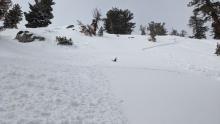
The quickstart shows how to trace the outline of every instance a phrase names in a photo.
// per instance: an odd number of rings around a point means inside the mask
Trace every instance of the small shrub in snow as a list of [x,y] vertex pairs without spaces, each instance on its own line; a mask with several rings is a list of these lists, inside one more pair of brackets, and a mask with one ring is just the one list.
[[180,35],[179,33],[180,37],[186,37],[187,33],[185,30],[181,30]]
[[169,34],[173,36],[185,37],[187,34],[188,33],[184,30],[181,30],[179,33],[176,29],[172,29],[171,33]]
[[80,32],[86,35],[87,36],[91,36],[95,35],[94,31],[91,25],[85,25],[80,21],[78,21],[78,25],[79,25],[81,29],[80,28]]
[[150,33],[150,38],[147,40],[154,42],[156,42],[156,34],[152,33]]
[[98,23],[102,20],[101,17],[102,15],[100,10],[96,8],[93,10],[93,18],[92,22],[90,26],[92,27],[93,31],[93,35],[97,35],[96,34],[98,27]]
[[86,25],[84,24],[80,21],[78,21],[78,25],[80,26],[81,30],[80,32],[86,35],[87,36],[96,36],[98,27],[98,23],[102,20],[101,18],[101,14],[100,9],[99,11],[97,8],[95,10],[94,8],[93,15],[92,23],[90,25]]
[[217,46],[215,54],[218,56],[220,55],[220,44],[218,43],[217,42]]
[[72,39],[71,38],[69,39],[66,37],[57,36],[56,39],[57,43],[58,41],[57,45],[73,45]]
[[5,30],[4,26],[0,26],[0,31],[4,31]]

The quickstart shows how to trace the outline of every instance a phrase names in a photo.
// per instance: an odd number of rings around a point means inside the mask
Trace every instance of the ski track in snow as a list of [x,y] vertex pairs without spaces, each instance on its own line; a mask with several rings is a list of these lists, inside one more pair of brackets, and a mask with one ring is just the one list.
[[152,46],[150,47],[146,47],[142,49],[143,51],[155,48],[158,48],[172,45],[178,44],[177,40],[175,39],[171,40],[173,42],[169,43],[165,43],[157,45]]
[[[173,63],[178,67],[182,67],[186,68],[184,70],[189,72],[194,73],[201,74],[205,76],[214,78],[218,80],[220,80],[220,71],[218,69],[214,68],[207,67],[195,65],[196,64],[190,64],[187,62],[183,62],[188,60],[184,60],[184,61]],[[194,49],[188,45],[188,46],[183,43],[179,43],[176,38],[175,38],[167,40],[170,42],[166,43],[155,43],[157,44],[150,47],[146,47],[142,49],[145,53],[148,50],[164,47],[171,47],[176,48],[174,47],[179,47],[188,51],[193,51],[193,53],[198,53],[199,55],[200,56],[205,58],[206,56],[207,58],[207,52],[203,50],[199,50],[195,48]],[[142,69],[144,69],[148,70],[163,71],[179,73],[183,73],[183,70],[182,71],[178,71],[175,69],[172,70],[168,69],[161,69],[164,67],[154,67],[156,68],[148,67],[150,68],[146,67]],[[173,58],[174,57],[170,57],[171,61]],[[175,61],[177,60],[172,60]],[[178,45],[180,46],[177,46]],[[213,52],[214,54],[214,51]]]

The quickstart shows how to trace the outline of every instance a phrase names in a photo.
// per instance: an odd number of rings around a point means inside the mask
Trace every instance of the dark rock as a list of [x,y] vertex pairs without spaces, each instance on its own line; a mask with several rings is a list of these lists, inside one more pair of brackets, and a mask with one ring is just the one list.
[[111,61],[116,62],[118,61],[118,60],[117,56],[116,58]]
[[74,25],[70,25],[66,27],[67,29],[74,28]]
[[44,37],[40,36],[33,36],[34,41],[35,40],[44,41],[46,40]]
[[130,39],[134,39],[136,37],[127,37]]

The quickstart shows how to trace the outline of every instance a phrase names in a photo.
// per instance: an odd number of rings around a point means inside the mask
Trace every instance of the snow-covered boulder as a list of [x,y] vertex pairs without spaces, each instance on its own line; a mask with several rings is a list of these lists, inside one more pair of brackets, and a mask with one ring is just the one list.
[[38,36],[28,31],[19,31],[17,34],[15,39],[16,39],[20,42],[25,43],[32,42],[36,40],[43,41],[45,40],[45,38],[41,36]]

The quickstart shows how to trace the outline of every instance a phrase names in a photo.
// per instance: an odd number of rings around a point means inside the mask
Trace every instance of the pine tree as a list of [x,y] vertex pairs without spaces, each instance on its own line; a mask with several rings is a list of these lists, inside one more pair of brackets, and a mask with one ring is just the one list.
[[24,13],[25,15],[26,21],[27,19],[28,24],[24,25],[29,28],[46,27],[51,24],[51,21],[50,20],[54,17],[52,13],[53,10],[52,5],[54,5],[56,4],[52,1],[54,0],[35,0],[35,4],[33,5],[29,4],[30,8],[31,11],[28,13]]
[[171,33],[169,34],[175,36],[179,36],[179,34],[177,30],[176,29],[172,29]]
[[147,29],[148,31],[152,31],[156,33],[156,35],[161,35],[159,36],[167,35],[167,29],[165,27],[165,23],[155,23],[153,20],[150,24],[149,22]]
[[104,28],[102,27],[101,26],[98,32],[98,36],[102,37],[104,32]]
[[206,38],[206,34],[205,34],[208,30],[207,26],[204,26],[205,21],[199,17],[198,13],[196,12],[194,12],[194,15],[190,17],[189,24],[189,26],[193,28],[193,34],[192,38],[200,39],[204,39]]
[[153,22],[149,23],[147,29],[150,33],[149,35],[151,36],[150,42],[151,41],[156,42],[156,36],[159,35],[160,36],[167,35],[167,31],[165,27],[165,23],[156,23],[152,21]]
[[190,7],[194,7],[194,13],[202,13],[202,17],[201,20],[205,22],[210,21],[212,21],[212,26],[214,34],[214,38],[216,39],[220,39],[220,1],[218,0],[193,0],[187,5]]
[[180,37],[184,37],[188,34],[187,33],[185,30],[181,30],[180,34],[179,35]]
[[22,20],[22,11],[20,6],[18,5],[20,4],[15,4],[11,10],[8,10],[10,11],[6,13],[4,21],[4,27],[7,28],[17,28],[17,24]]
[[12,4],[11,0],[0,0],[0,20],[4,18],[3,17],[5,16],[5,14],[9,8]]
[[135,28],[135,23],[131,22],[131,21],[134,17],[133,13],[131,13],[128,9],[124,10],[123,10],[116,8],[112,8],[112,9],[108,11],[106,15],[108,16],[106,17],[108,18],[104,19],[104,23],[105,29],[108,33],[113,34],[131,34],[133,30],[134,26]]
[[141,31],[141,35],[146,35],[146,26],[140,25],[140,29],[139,30]]

